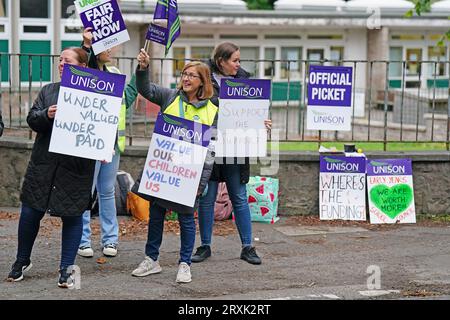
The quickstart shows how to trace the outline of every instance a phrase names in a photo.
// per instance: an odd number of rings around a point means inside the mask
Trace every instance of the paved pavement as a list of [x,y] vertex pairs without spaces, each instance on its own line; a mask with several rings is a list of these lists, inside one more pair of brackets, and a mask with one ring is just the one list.
[[[251,265],[240,259],[240,242],[237,232],[222,236],[215,236],[213,240],[213,256],[202,263],[192,265],[192,283],[179,285],[175,283],[179,246],[179,236],[173,233],[165,233],[160,258],[162,273],[140,278],[131,277],[130,272],[142,261],[145,242],[145,234],[121,240],[118,257],[106,259],[101,265],[97,259],[102,257],[98,237],[94,237],[95,258],[89,259],[78,257],[76,261],[81,271],[80,290],[64,290],[57,287],[57,273],[60,251],[60,226],[54,224],[54,218],[45,217],[42,226],[42,230],[35,244],[32,258],[33,267],[22,282],[14,283],[0,281],[0,299],[101,299],[203,300],[330,300],[425,299],[450,300],[450,226],[428,227],[416,225],[403,225],[387,226],[374,229],[367,225],[341,227],[325,223],[314,226],[299,225],[293,218],[285,217],[273,225],[253,222],[255,244],[263,262],[260,266]],[[0,220],[0,276],[5,279],[13,262],[17,245],[17,218],[6,219]]]

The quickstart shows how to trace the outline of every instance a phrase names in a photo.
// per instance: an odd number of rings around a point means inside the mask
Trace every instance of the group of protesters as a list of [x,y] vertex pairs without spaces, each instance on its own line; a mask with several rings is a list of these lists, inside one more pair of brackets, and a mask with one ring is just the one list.
[[[49,152],[49,148],[55,114],[59,111],[57,105],[60,83],[50,83],[41,89],[26,119],[30,128],[37,133],[21,191],[21,209],[18,227],[18,240],[17,255],[7,279],[12,282],[20,281],[32,266],[31,255],[34,243],[39,231],[40,222],[46,213],[62,218],[62,239],[58,286],[62,288],[71,288],[74,284],[70,266],[74,265],[77,254],[84,258],[94,257],[91,241],[90,210],[95,189],[98,195],[102,253],[109,258],[118,255],[119,231],[115,203],[115,183],[121,155],[125,148],[125,137],[126,109],[132,105],[138,94],[161,107],[162,113],[201,123],[208,126],[217,127],[221,78],[249,78],[250,74],[241,67],[239,46],[226,41],[215,48],[208,62],[192,61],[183,66],[180,80],[175,89],[166,88],[150,82],[150,55],[142,48],[137,57],[138,66],[135,73],[125,87],[114,148],[111,161],[99,161],[68,155]],[[233,206],[235,221],[242,245],[240,259],[257,266],[261,261],[252,242],[252,228],[250,210],[247,200],[246,187],[250,173],[249,159],[215,159],[211,143],[201,175],[194,207],[190,207],[155,197],[151,198],[147,240],[144,259],[130,274],[138,278],[161,272],[159,256],[163,235],[165,215],[170,210],[177,212],[180,229],[181,246],[176,283],[188,283],[192,281],[191,262],[199,263],[211,256],[214,209],[219,182],[225,182]],[[106,72],[121,73],[112,64],[111,50],[107,50],[97,55],[92,51],[92,33],[88,27],[83,33],[82,46],[63,49],[60,55],[58,68],[61,77],[65,64],[91,68]],[[194,214],[197,210],[201,244],[194,253],[196,226]],[[272,122],[265,120],[266,129],[271,129]],[[0,113],[0,137],[3,131],[3,124]]]

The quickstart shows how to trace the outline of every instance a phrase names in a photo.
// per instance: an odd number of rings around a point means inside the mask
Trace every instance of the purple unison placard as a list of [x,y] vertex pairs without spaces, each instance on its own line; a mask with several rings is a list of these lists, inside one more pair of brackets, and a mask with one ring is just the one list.
[[220,99],[248,99],[265,100],[269,100],[271,96],[271,80],[259,79],[255,80],[249,79],[222,79],[221,82]]
[[211,137],[211,133],[210,126],[205,125],[201,123],[188,120],[167,114],[159,113],[156,121],[155,126],[154,133],[173,138],[174,139],[181,140],[204,147],[208,147]]
[[168,34],[167,29],[158,25],[151,23],[149,26],[146,36],[146,39],[164,45],[168,44],[167,43],[167,38]]
[[320,172],[343,173],[366,173],[366,157],[356,157],[334,156],[326,156],[320,156]]
[[61,82],[61,86],[110,96],[122,97],[124,89],[126,77],[125,75],[110,73],[97,70],[68,64],[65,64],[64,67]]
[[321,66],[311,65],[309,69],[308,94],[308,106],[322,106],[345,107],[351,107],[352,97],[352,74],[353,72],[352,67],[328,66]]
[[411,159],[376,159],[372,160],[367,160],[367,176],[400,176],[405,175],[409,176],[412,175],[412,163]]

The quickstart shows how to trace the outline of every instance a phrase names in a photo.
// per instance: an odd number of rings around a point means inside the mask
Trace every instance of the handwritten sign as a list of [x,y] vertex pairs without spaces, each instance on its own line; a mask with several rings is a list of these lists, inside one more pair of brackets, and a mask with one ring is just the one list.
[[159,113],[156,122],[145,164],[138,192],[142,193],[191,207],[194,207],[197,192],[211,136],[210,127],[202,124],[173,116]]
[[93,35],[92,44],[92,49],[96,55],[113,47],[130,40],[128,32],[118,4],[116,0],[75,0],[75,5],[82,21],[84,28],[93,27],[92,33]]
[[351,130],[352,104],[352,77],[353,69],[349,67],[319,66],[311,65],[309,72],[308,85],[307,130],[336,130],[347,131]]
[[49,150],[51,152],[77,156],[90,159],[111,161],[116,137],[122,98],[126,79],[125,75],[116,74],[65,64],[63,71],[57,106],[58,107],[54,121]]
[[270,104],[271,88],[271,80],[229,79],[222,79],[221,83],[219,112],[218,121],[218,139],[216,147],[216,156],[221,157],[265,157],[267,152],[267,132],[264,124],[264,120],[268,119],[268,113]]
[[362,221],[366,220],[366,203],[365,199],[366,189],[365,177],[366,167],[366,157],[326,156],[320,156],[320,163],[319,196],[320,220],[326,220],[338,219],[345,220],[358,220]]
[[411,159],[382,159],[380,160],[368,160],[367,169],[368,194],[369,204],[370,222],[375,224],[386,223],[416,223],[414,198]]

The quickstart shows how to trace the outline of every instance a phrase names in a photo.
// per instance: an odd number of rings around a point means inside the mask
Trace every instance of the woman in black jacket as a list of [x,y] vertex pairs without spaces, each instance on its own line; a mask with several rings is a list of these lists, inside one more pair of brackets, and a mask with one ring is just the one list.
[[[214,208],[219,182],[226,182],[227,189],[233,207],[236,225],[241,239],[242,247],[240,258],[252,264],[261,264],[261,260],[257,254],[255,249],[252,245],[252,231],[250,210],[247,200],[246,185],[249,180],[250,167],[248,158],[221,159],[217,159],[208,185],[208,190],[205,196],[200,198],[199,212],[198,216],[201,239],[201,246],[197,248],[196,252],[192,258],[192,262],[199,262],[203,261],[211,255],[211,248],[212,231],[214,219]],[[221,78],[249,78],[250,74],[240,67],[240,51],[238,46],[228,41],[217,46],[210,61],[211,76],[215,93],[219,97]],[[270,129],[272,124],[271,120],[265,120],[266,129]]]
[[[63,222],[62,231],[62,246],[58,286],[64,289],[74,285],[67,268],[74,264],[82,233],[82,214],[89,206],[91,202],[91,192],[95,161],[78,157],[53,153],[48,151],[56,112],[60,83],[51,83],[42,88],[27,117],[27,121],[31,129],[37,133],[31,156],[25,176],[20,197],[22,204],[18,230],[18,247],[16,259],[8,276],[7,281],[19,281],[23,279],[23,273],[31,268],[32,264],[30,259],[33,245],[39,231],[40,221],[46,212],[53,216],[60,216]],[[62,51],[59,60],[59,69],[60,77],[65,63],[86,67],[88,60],[87,54],[80,48],[69,48]]]

